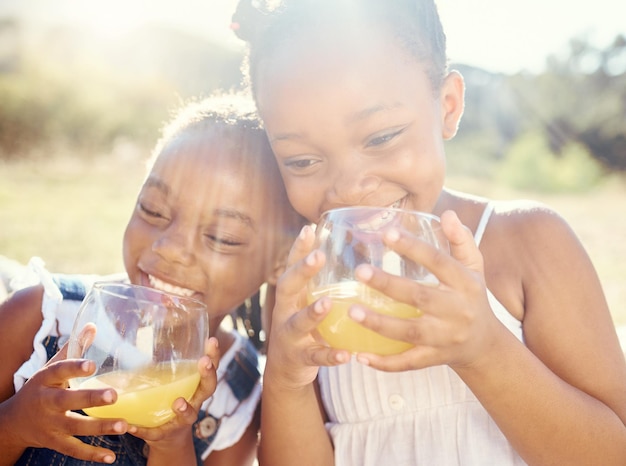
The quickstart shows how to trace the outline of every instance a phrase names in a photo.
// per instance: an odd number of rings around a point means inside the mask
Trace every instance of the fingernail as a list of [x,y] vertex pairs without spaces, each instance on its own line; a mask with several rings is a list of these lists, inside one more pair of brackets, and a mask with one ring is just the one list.
[[389,242],[394,242],[398,241],[400,237],[400,233],[397,229],[393,228],[390,228],[385,234],[385,239]]
[[312,251],[305,259],[305,263],[310,266],[316,265],[315,264],[316,260],[315,259],[315,251]]
[[313,309],[316,314],[321,314],[325,311],[328,300],[327,298],[322,298],[314,303]]
[[211,361],[209,358],[209,362],[208,362],[205,367],[207,370],[211,370],[213,367],[212,359]]
[[103,462],[108,464],[112,464],[115,460],[115,457],[111,455],[107,455],[103,457]]
[[90,363],[89,361],[86,361],[82,362],[80,367],[83,372],[89,372],[90,368]]
[[102,398],[104,402],[109,403],[113,402],[114,398],[114,394],[112,391],[108,390],[104,392]]
[[301,230],[299,234],[299,238],[303,240],[304,239],[306,238],[309,226],[307,225],[305,225]]
[[357,355],[356,358],[357,361],[363,365],[368,366],[370,365],[370,360],[365,357],[361,355]]
[[355,274],[358,279],[365,281],[369,281],[373,276],[373,269],[371,266],[362,264],[358,266],[355,270]]
[[113,426],[113,430],[120,433],[124,431],[124,424],[120,421],[116,422],[115,422]]
[[362,322],[364,321],[366,316],[365,312],[361,307],[354,305],[350,307],[349,311],[349,315],[351,319],[357,322]]

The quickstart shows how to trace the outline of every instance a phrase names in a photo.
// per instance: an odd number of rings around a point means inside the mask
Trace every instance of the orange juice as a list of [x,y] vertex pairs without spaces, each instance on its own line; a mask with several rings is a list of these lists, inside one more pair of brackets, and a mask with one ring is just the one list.
[[308,299],[310,303],[324,296],[332,298],[332,309],[317,328],[320,334],[331,347],[356,352],[368,352],[383,355],[395,354],[405,351],[413,346],[409,343],[388,338],[362,326],[348,317],[348,309],[353,304],[361,304],[381,314],[404,318],[412,318],[420,316],[421,312],[416,308],[407,304],[396,301],[358,281],[336,283],[318,288],[309,293]]
[[153,427],[163,424],[175,416],[171,406],[174,400],[182,396],[188,401],[197,388],[200,378],[196,361],[181,361],[176,364],[174,372],[169,364],[143,368],[139,371],[116,371],[103,374],[85,380],[77,388],[82,389],[91,389],[114,388],[117,393],[117,401],[111,405],[87,408],[83,410],[89,415],[98,418],[124,418],[131,424],[146,427]]

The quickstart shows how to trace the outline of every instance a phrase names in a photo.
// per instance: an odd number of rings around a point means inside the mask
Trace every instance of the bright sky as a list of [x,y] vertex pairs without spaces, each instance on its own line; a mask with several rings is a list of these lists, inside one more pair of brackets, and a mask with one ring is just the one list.
[[[570,0],[437,0],[448,41],[450,60],[483,67],[491,71],[514,72],[524,69],[537,71],[541,69],[548,54],[556,54],[565,50],[570,39],[574,37],[588,37],[593,44],[604,47],[619,33],[626,35],[626,0],[595,0],[586,2]],[[71,21],[79,21],[94,30],[109,35],[120,34],[142,22],[157,21],[179,25],[190,31],[215,36],[236,47],[241,45],[228,28],[237,0],[54,0],[0,0],[0,17],[6,12],[20,10],[23,14],[44,21],[64,18]]]

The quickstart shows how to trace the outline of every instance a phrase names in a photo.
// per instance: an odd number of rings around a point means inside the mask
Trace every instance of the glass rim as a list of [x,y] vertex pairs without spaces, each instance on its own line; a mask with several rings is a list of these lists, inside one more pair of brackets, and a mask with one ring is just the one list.
[[[111,288],[135,289],[144,290],[150,293],[155,293],[159,295],[164,296],[179,302],[186,307],[192,305],[206,312],[207,304],[195,298],[178,295],[162,290],[142,285],[124,282],[108,281],[97,281],[92,284],[92,289],[96,289],[115,297],[127,299],[131,299],[148,304],[160,304],[150,299],[140,297],[130,296],[114,290]],[[86,291],[89,293],[90,289]]]
[[411,214],[427,218],[431,220],[435,220],[438,224],[437,228],[441,228],[441,221],[440,217],[434,214],[416,210],[394,207],[370,206],[347,206],[345,207],[340,207],[326,210],[321,214],[317,223],[321,221],[332,213],[336,212],[356,210],[383,211]]

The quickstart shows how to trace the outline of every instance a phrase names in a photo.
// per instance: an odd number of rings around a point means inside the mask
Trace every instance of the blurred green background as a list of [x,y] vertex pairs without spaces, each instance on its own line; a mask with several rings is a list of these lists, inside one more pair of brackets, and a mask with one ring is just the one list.
[[[58,24],[46,26],[27,24],[22,17],[0,16],[0,255],[24,263],[32,256],[41,256],[50,269],[63,272],[110,273],[122,270],[121,238],[144,173],[144,165],[162,125],[182,102],[222,89],[240,88],[242,80],[240,68],[244,49],[155,22],[114,35],[91,34],[89,28]],[[565,53],[549,56],[542,71],[509,73],[492,72],[462,63],[450,64],[462,73],[466,82],[466,109],[458,136],[447,144],[451,187],[500,198],[532,198],[548,203],[570,222],[595,263],[617,323],[626,325],[626,67],[626,38],[619,34],[602,48],[581,37],[572,37]]]

